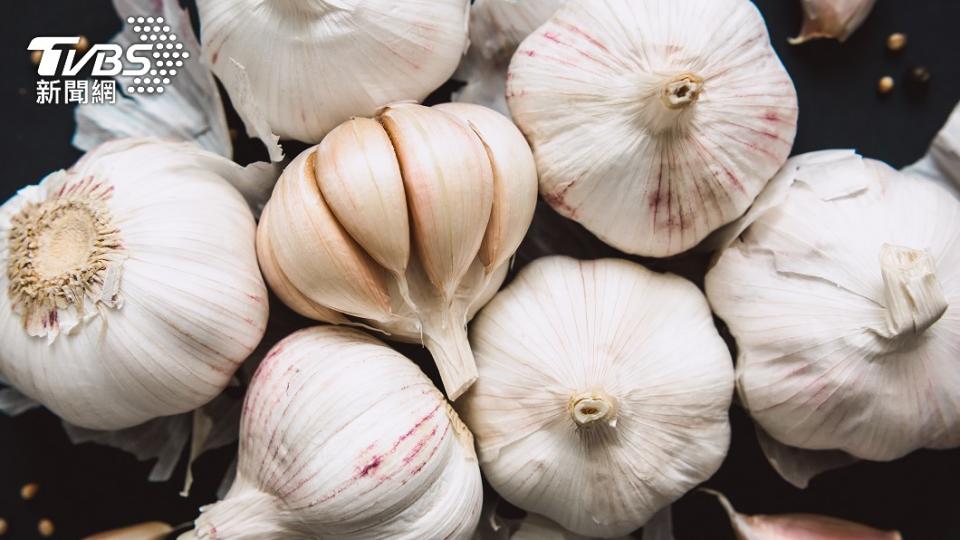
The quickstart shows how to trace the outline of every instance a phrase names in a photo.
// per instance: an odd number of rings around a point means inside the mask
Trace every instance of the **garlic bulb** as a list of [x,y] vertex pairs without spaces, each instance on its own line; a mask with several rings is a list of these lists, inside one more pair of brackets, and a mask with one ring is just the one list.
[[424,343],[434,356],[448,396],[455,400],[476,379],[476,369],[466,336],[466,322],[489,298],[504,279],[508,264],[530,224],[536,203],[536,169],[530,150],[519,131],[504,117],[486,108],[467,104],[446,104],[430,108],[413,104],[387,106],[375,119],[355,118],[334,129],[320,144],[302,153],[285,169],[265,210],[258,231],[259,258],[269,285],[284,302],[304,316],[333,323],[359,322],[387,332],[392,338]]
[[925,156],[919,161],[904,169],[905,173],[930,179],[947,186],[954,193],[960,195],[960,105],[956,105],[943,128],[938,132]]
[[281,137],[316,143],[332,128],[354,116],[371,116],[380,107],[399,100],[422,100],[452,75],[467,45],[468,0],[378,0],[370,1],[348,0],[198,0],[198,5],[205,58],[223,83],[249,131],[272,143],[269,131]]
[[453,78],[466,82],[465,86],[453,93],[453,101],[473,103],[486,106],[504,114],[509,115],[505,97],[507,70],[511,57],[522,40],[550,17],[564,1],[562,0],[477,0],[471,5],[469,34],[470,46]]
[[874,7],[876,0],[803,0],[804,21],[799,35],[789,40],[792,45],[801,44],[810,40],[825,38],[831,38],[843,42],[856,30],[861,26]]
[[204,508],[193,531],[183,538],[244,540],[330,538],[371,539],[469,538],[479,519],[483,492],[471,435],[437,389],[413,363],[375,339],[357,330],[332,327],[318,327],[298,332],[276,346],[258,370],[246,399],[242,418],[237,480],[224,500]]
[[738,540],[903,540],[899,532],[878,530],[860,524],[826,516],[802,514],[768,515],[759,515],[749,516],[737,513],[725,496],[712,490],[704,489],[704,491],[717,497],[729,516]]
[[121,429],[153,418],[186,412],[205,404],[223,390],[237,366],[254,349],[264,331],[268,312],[265,287],[257,267],[254,245],[254,220],[246,203],[225,179],[244,175],[243,167],[188,144],[129,139],[103,144],[68,170],[52,173],[39,185],[26,188],[0,208],[0,374],[16,388],[40,402],[71,423],[91,429]]
[[877,161],[865,160],[849,152],[826,152],[792,159],[770,187],[770,194],[739,228],[747,227],[741,238],[722,253],[706,279],[707,294],[716,313],[727,323],[739,346],[738,385],[744,407],[770,436],[785,444],[812,450],[839,449],[861,459],[893,460],[919,448],[946,448],[960,446],[960,410],[957,406],[960,376],[954,366],[960,347],[960,202],[936,184],[910,178]]
[[540,193],[559,213],[582,224],[601,239],[624,252],[648,256],[670,256],[691,248],[716,228],[740,216],[788,157],[796,130],[797,98],[790,78],[771,47],[764,22],[755,6],[747,0],[609,0],[602,2],[569,0],[555,15],[522,43],[510,65],[507,98],[514,119],[532,144],[541,178]]
[[733,391],[733,367],[728,349],[715,328],[705,299],[692,283],[670,274],[655,274],[634,263],[612,259],[584,262],[564,257],[546,257],[531,264],[481,311],[470,332],[481,377],[462,400],[462,415],[476,436],[481,468],[496,491],[514,505],[550,518],[579,535],[605,537],[624,535],[642,526],[658,511],[716,472],[726,454],[731,432],[727,414]]

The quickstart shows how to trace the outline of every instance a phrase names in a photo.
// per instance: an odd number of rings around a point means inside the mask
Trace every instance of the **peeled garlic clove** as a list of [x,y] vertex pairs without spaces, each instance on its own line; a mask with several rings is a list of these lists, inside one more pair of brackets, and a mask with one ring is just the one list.
[[[154,418],[190,411],[210,401],[222,391],[241,362],[254,350],[265,330],[268,311],[267,292],[256,264],[253,216],[245,201],[227,180],[231,174],[241,174],[244,168],[192,145],[126,138],[99,146],[68,170],[51,174],[40,185],[27,187],[0,208],[0,371],[0,375],[21,392],[37,400],[69,422],[89,429],[122,429]],[[219,170],[210,169],[211,162],[219,162]]]
[[380,119],[394,144],[403,174],[404,187],[408,196],[415,245],[424,270],[445,301],[451,301],[456,288],[480,249],[491,214],[494,186],[492,166],[483,143],[469,127],[437,109],[413,105],[400,104],[386,108],[381,114]]
[[83,540],[161,540],[174,529],[170,525],[160,522],[147,522],[131,526],[99,533],[87,537]]
[[939,186],[898,173],[882,163],[840,153],[834,160],[801,167],[779,197],[724,251],[706,278],[706,291],[716,314],[726,322],[737,341],[739,390],[745,407],[769,435],[784,444],[810,450],[840,450],[862,459],[888,461],[921,448],[948,448],[960,446],[960,411],[955,406],[960,377],[952,365],[960,352],[960,275],[960,202]]
[[475,0],[471,6],[470,19],[470,46],[453,78],[466,82],[465,86],[453,93],[453,101],[478,104],[508,115],[509,113],[505,97],[507,71],[510,59],[520,42],[551,16],[564,0],[526,0],[519,2],[512,0]]
[[[406,270],[410,253],[410,234],[406,199],[399,163],[387,132],[374,119],[354,118],[342,124],[329,133],[318,147],[315,162],[316,177],[324,199],[339,222],[368,254],[382,266],[398,276],[402,276]],[[373,230],[368,224],[375,221],[382,225]]]
[[757,515],[749,516],[736,512],[725,496],[713,490],[703,489],[703,491],[717,497],[729,516],[738,540],[902,540],[899,532],[878,530],[856,523],[825,516],[801,514],[771,515]]
[[789,156],[796,130],[797,98],[791,80],[770,45],[766,27],[756,7],[747,0],[642,1],[613,0],[599,4],[585,0],[571,0],[521,44],[511,63],[507,97],[513,118],[532,144],[540,175],[540,192],[556,211],[581,224],[610,245],[633,254],[662,257],[676,254],[695,246],[712,231],[740,216]]
[[[281,137],[316,143],[331,129],[353,116],[372,116],[379,107],[401,100],[421,100],[447,80],[454,71],[467,44],[468,0],[413,0],[399,4],[390,0],[363,1],[355,0],[301,2],[246,0],[199,0],[198,6],[205,59],[223,83],[233,102],[249,104],[238,108],[247,126],[264,125]],[[269,134],[259,133],[268,145],[273,143]]]
[[499,267],[514,254],[522,241],[533,218],[537,196],[537,177],[536,164],[522,135],[507,118],[488,108],[464,103],[437,104],[436,109],[449,113],[468,123],[485,145],[493,171],[494,193],[491,216],[479,253],[479,257],[488,270]]
[[[260,226],[265,228],[277,267],[296,289],[311,301],[351,315],[376,319],[383,318],[390,308],[385,279],[380,268],[347,232],[327,205],[317,183],[315,172],[315,154],[305,152],[296,158],[284,171],[269,202],[271,209],[269,222]],[[302,242],[311,242],[312,249],[301,249]]]
[[547,257],[531,263],[479,313],[470,330],[480,377],[460,403],[464,419],[476,436],[481,467],[493,488],[510,503],[549,518],[580,536],[607,537],[627,534],[646,524],[658,511],[713,474],[726,456],[730,435],[728,413],[733,391],[733,368],[728,349],[714,327],[706,300],[693,284],[676,276],[655,274],[634,263],[611,259],[583,262],[564,257]]
[[204,539],[357,538],[468,538],[478,523],[483,489],[470,435],[441,394],[412,362],[372,337],[355,330],[321,326],[296,333],[276,346],[264,361],[250,385],[242,417],[237,479],[224,500],[204,508],[188,538]]
[[803,0],[804,20],[800,33],[797,37],[788,39],[790,43],[796,45],[813,39],[830,38],[843,42],[856,30],[860,27],[872,10],[876,0]]

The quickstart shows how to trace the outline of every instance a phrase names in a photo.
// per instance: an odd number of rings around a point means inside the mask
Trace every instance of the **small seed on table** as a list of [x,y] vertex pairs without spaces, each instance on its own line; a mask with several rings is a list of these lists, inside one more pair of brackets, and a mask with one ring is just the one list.
[[23,500],[30,500],[34,498],[37,494],[39,490],[39,484],[34,482],[23,485],[20,491],[20,495]]

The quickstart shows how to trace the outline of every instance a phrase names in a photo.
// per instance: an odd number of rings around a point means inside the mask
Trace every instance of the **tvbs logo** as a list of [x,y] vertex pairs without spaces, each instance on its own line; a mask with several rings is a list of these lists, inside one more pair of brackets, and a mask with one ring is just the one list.
[[37,75],[44,78],[77,76],[84,69],[89,67],[91,77],[124,77],[127,93],[162,93],[165,86],[169,84],[190,54],[162,17],[127,17],[127,28],[132,28],[138,39],[125,47],[115,43],[96,44],[84,53],[76,50],[81,38],[77,36],[60,37],[48,36],[35,37],[29,44],[28,50],[41,52]]

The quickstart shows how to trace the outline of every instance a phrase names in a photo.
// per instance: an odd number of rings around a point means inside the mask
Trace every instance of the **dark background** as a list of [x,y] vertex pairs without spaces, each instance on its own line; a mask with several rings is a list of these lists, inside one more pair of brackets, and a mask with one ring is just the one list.
[[[773,43],[794,79],[799,94],[801,115],[794,153],[830,148],[851,148],[900,168],[919,158],[960,97],[959,1],[953,0],[880,0],[866,24],[843,45],[828,40],[794,47],[785,41],[798,30],[801,20],[800,0],[755,0],[768,22]],[[175,524],[193,520],[199,506],[213,501],[217,483],[236,449],[232,446],[203,456],[194,468],[198,478],[190,498],[179,498],[183,464],[168,483],[150,484],[145,481],[151,466],[119,451],[93,445],[71,446],[55,417],[39,409],[14,419],[0,416],[0,514],[11,526],[6,538],[35,539],[37,519],[48,516],[57,526],[56,538],[78,538],[91,532],[147,520],[162,520]],[[749,513],[804,512],[826,514],[902,531],[907,540],[960,540],[960,451],[920,451],[894,463],[863,463],[816,478],[806,491],[797,490],[779,478],[762,457],[747,416],[735,406],[732,415],[734,435],[729,458],[707,485],[727,493],[739,510]],[[0,138],[0,201],[55,169],[69,166],[82,154],[69,144],[75,127],[70,106],[35,105],[36,70],[25,47],[37,35],[84,35],[93,43],[105,42],[121,28],[109,0],[32,0],[9,5],[0,20]],[[546,209],[541,207],[531,238],[521,250],[518,267],[545,249],[585,257],[617,254]],[[674,505],[674,521],[678,540],[734,538],[724,515],[714,499],[693,492]],[[903,78],[909,67],[925,65],[933,75],[929,90],[920,96],[905,92]],[[236,142],[238,161],[246,162],[266,157],[257,142],[242,140]],[[894,31],[909,35],[908,47],[895,56],[885,51],[885,38]],[[890,96],[879,97],[875,89],[879,77],[892,75],[899,86]],[[19,489],[25,482],[40,482],[41,492],[32,502],[20,501]],[[695,277],[702,260],[683,259],[653,266],[663,268],[677,263]],[[446,99],[450,84],[432,97],[433,102]],[[286,144],[287,156],[294,156],[302,146]],[[423,360],[422,352],[405,346],[402,350]]]

